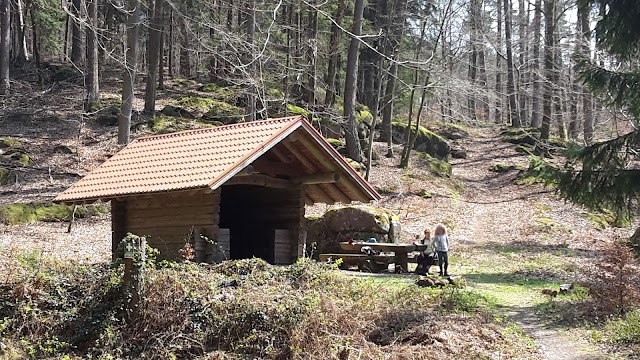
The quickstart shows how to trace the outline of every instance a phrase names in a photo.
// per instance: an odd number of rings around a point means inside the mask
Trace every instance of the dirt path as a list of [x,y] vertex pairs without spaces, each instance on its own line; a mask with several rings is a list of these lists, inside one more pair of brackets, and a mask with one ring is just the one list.
[[[486,130],[464,140],[459,144],[469,153],[467,158],[453,161],[453,175],[464,183],[465,191],[458,201],[452,202],[464,215],[467,220],[455,232],[460,241],[461,252],[475,252],[493,246],[509,246],[509,244],[526,242],[542,245],[554,245],[573,235],[573,228],[593,228],[585,225],[576,209],[565,203],[544,189],[536,186],[528,187],[516,185],[514,181],[518,171],[511,171],[500,173],[489,171],[490,167],[497,164],[527,166],[527,159],[514,151],[513,145],[502,142],[495,132]],[[527,305],[531,300],[525,295],[525,306],[514,304],[505,310],[505,314],[522,327],[541,349],[545,359],[581,359],[609,359],[612,355],[606,355],[590,344],[579,342],[557,327],[549,326],[533,307]],[[537,231],[531,231],[530,227],[535,221],[537,213],[542,208],[552,213],[565,214],[564,220],[571,219],[558,225],[571,227],[571,231],[559,236],[548,236],[557,234],[541,234]],[[586,237],[598,236],[593,229]],[[545,217],[552,218],[557,214],[544,214]]]

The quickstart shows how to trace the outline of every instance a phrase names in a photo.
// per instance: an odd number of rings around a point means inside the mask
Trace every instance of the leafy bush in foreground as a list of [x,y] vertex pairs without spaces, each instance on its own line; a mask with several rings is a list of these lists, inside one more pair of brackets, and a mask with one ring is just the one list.
[[[108,265],[74,266],[67,264],[49,264],[30,269],[29,276],[19,283],[0,285],[0,358],[80,357],[85,358],[271,358],[275,359],[344,357],[351,353],[366,358],[459,358],[462,354],[476,358],[506,357],[533,350],[505,331],[482,311],[472,309],[469,301],[464,301],[464,313],[456,312],[455,306],[439,306],[442,301],[439,290],[425,289],[409,284],[384,285],[379,282],[344,275],[330,266],[304,260],[287,267],[272,266],[259,259],[226,262],[216,265],[166,264],[160,269],[148,269],[145,274],[145,296],[140,308],[132,317],[127,317],[125,298],[122,294],[121,268]],[[451,305],[450,296],[445,299]]]

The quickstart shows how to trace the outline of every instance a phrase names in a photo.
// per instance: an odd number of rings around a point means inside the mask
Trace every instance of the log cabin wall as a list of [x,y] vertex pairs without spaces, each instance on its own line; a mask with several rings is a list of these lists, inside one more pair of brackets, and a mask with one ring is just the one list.
[[[230,229],[231,245],[231,259],[249,258],[253,256],[260,257],[271,263],[283,263],[283,251],[288,251],[289,255],[287,263],[292,263],[296,260],[298,252],[298,241],[301,229],[300,225],[304,217],[304,205],[303,194],[299,187],[288,189],[276,189],[267,187],[248,185],[231,185],[222,187],[220,209],[220,227]],[[277,250],[275,238],[277,229],[290,230],[289,245],[283,250],[282,236],[279,240]],[[277,261],[275,255],[277,251],[279,255]]]
[[160,251],[159,259],[176,259],[180,256],[178,252],[188,240],[192,228],[198,229],[199,233],[206,236],[210,239],[217,241],[220,205],[220,190],[209,193],[201,192],[190,193],[186,192],[165,193],[132,197],[128,198],[126,202],[126,231],[141,236],[146,236],[148,244]]

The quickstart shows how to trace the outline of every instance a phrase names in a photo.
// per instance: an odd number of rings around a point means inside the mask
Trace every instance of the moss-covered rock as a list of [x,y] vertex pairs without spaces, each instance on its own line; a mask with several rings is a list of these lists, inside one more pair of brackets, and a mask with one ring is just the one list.
[[357,240],[366,240],[370,238],[374,238],[380,242],[389,242],[389,234],[392,230],[392,223],[396,222],[393,226],[400,227],[398,219],[390,210],[368,206],[345,206],[335,208],[328,211],[321,217],[316,219],[307,219],[308,237],[308,242],[316,242],[318,253],[334,252],[339,251],[339,243],[350,239]]
[[110,105],[102,108],[96,113],[96,122],[103,126],[118,126],[118,116],[120,112],[120,105],[114,105]]
[[0,138],[0,149],[8,149],[21,148],[23,144],[19,141],[15,139],[7,138]]
[[[451,148],[445,139],[441,136],[421,126],[418,130],[414,147],[416,151],[424,152],[434,157],[441,159],[447,159],[451,152]],[[405,139],[406,124],[399,122],[392,122],[392,136],[394,143],[404,143]],[[411,131],[415,134],[415,128],[412,127]]]
[[488,171],[499,173],[504,173],[515,170],[517,169],[516,165],[512,164],[501,163],[497,163],[489,167]]
[[[37,203],[18,203],[5,205],[0,207],[0,221],[8,225],[12,225],[37,221],[57,222],[60,221],[69,221],[73,213],[73,206],[61,204],[54,204],[50,202],[41,202]],[[95,216],[108,213],[110,208],[104,204],[94,204],[92,205],[77,206],[75,218],[83,218],[89,216]]]
[[147,126],[152,132],[160,134],[186,130],[196,129],[206,127],[217,126],[222,125],[222,123],[206,122],[197,121],[185,118],[168,116],[161,114],[155,116],[147,122]]
[[10,171],[7,169],[3,167],[0,167],[0,186],[5,185],[6,185],[9,183]]
[[470,135],[470,131],[468,127],[460,124],[448,123],[431,123],[428,127],[431,131],[436,133],[445,138],[451,140],[457,140],[469,137]]
[[160,114],[169,117],[177,117],[187,119],[195,119],[195,115],[190,111],[182,107],[168,104],[170,105],[166,105],[161,111]]
[[314,118],[312,121],[313,126],[326,138],[334,138],[338,139],[343,137],[343,132],[341,124],[339,122],[332,119],[322,117],[324,118]]
[[503,141],[518,145],[528,145],[532,146],[536,145],[539,141],[540,137],[540,129],[536,128],[506,128],[501,131],[502,139]]
[[451,165],[445,160],[441,160],[430,155],[426,153],[418,153],[418,157],[422,159],[426,160],[426,165],[429,170],[433,175],[443,177],[450,177],[452,174],[452,169]]
[[238,96],[239,88],[232,86],[221,86],[214,83],[208,83],[201,86],[196,90],[208,93],[208,95],[214,99],[224,101],[228,101]]
[[34,162],[30,155],[24,152],[20,151],[16,151],[12,153],[11,152],[10,158],[12,161],[22,166],[29,166],[34,165]]
[[244,109],[241,108],[222,101],[215,101],[210,104],[209,110],[202,116],[202,120],[208,122],[218,122],[224,124],[229,124],[243,122],[244,120]]
[[287,110],[288,114],[293,115],[301,115],[307,118],[307,119],[311,119],[311,112],[308,110],[299,106],[292,104],[287,104]]
[[327,142],[332,145],[333,148],[337,151],[344,156],[345,154],[346,156],[346,145],[344,140],[340,139],[330,138],[326,138]]

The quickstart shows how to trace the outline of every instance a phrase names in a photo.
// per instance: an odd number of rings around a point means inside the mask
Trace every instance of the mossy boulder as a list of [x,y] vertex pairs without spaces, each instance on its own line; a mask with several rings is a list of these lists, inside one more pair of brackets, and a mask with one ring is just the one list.
[[528,145],[532,146],[536,145],[539,141],[540,137],[540,129],[536,128],[506,128],[501,131],[502,140],[516,145]]
[[7,138],[0,138],[0,150],[10,149],[21,148],[23,144],[19,141],[15,139]]
[[[445,139],[441,136],[421,126],[418,130],[414,147],[415,151],[423,152],[439,159],[447,159],[451,152],[451,148]],[[392,123],[392,138],[395,143],[404,143],[405,139],[406,124],[397,121]],[[415,134],[415,128],[412,127],[411,131]]]
[[447,139],[452,140],[457,140],[466,138],[470,136],[470,133],[467,127],[463,125],[451,123],[436,123],[428,125],[428,129],[432,131]]
[[203,122],[185,118],[168,116],[161,114],[155,116],[146,123],[146,125],[152,132],[160,134],[186,130],[198,129],[199,128],[223,125],[220,123]]
[[121,110],[119,105],[115,105],[110,105],[98,110],[96,118],[97,123],[103,126],[118,126],[118,116]]
[[517,166],[513,164],[499,163],[498,163],[489,167],[488,171],[499,173],[506,173],[517,169]]
[[[0,221],[7,225],[13,225],[38,221],[54,222],[63,221],[69,221],[73,213],[73,206],[61,204],[56,204],[49,202],[38,202],[34,203],[17,203],[5,205],[0,207]],[[90,216],[94,216],[104,214],[109,212],[109,207],[104,204],[94,204],[90,205],[78,206],[75,213],[75,218],[82,218]]]
[[195,119],[195,118],[194,114],[182,107],[173,105],[167,105],[161,110],[160,114],[169,117],[177,117],[187,119]]
[[302,107],[292,104],[287,104],[287,111],[289,115],[301,115],[307,118],[307,119],[311,119],[311,112],[308,110]]
[[425,160],[427,167],[432,174],[436,176],[443,177],[450,177],[452,174],[452,169],[451,165],[446,160],[442,160],[434,157],[427,153],[419,153],[418,157]]
[[342,155],[345,156],[347,155],[345,141],[341,139],[331,138],[326,138],[327,142],[337,151]]
[[332,138],[339,139],[343,137],[343,131],[342,126],[339,122],[332,119],[326,118],[314,118],[312,121],[313,126],[326,138]]
[[210,105],[208,111],[202,116],[202,120],[208,122],[218,122],[224,124],[230,124],[242,122],[244,121],[244,109],[241,108],[222,101],[213,101]]
[[634,233],[628,240],[628,245],[632,248],[635,253],[636,258],[640,258],[640,228],[637,228]]
[[213,83],[208,83],[200,86],[197,90],[201,92],[205,92],[214,99],[224,101],[228,101],[237,97],[240,90],[236,87],[232,86],[221,86],[217,84]]
[[10,174],[10,170],[7,169],[3,167],[0,167],[0,186],[5,185],[7,185],[9,182]]
[[374,237],[378,242],[387,242],[399,239],[399,235],[401,227],[399,220],[390,210],[366,206],[344,206],[329,210],[322,217],[313,219],[307,219],[308,238],[308,242],[316,242],[318,252],[323,253],[339,251],[339,242],[351,240],[367,240]]

